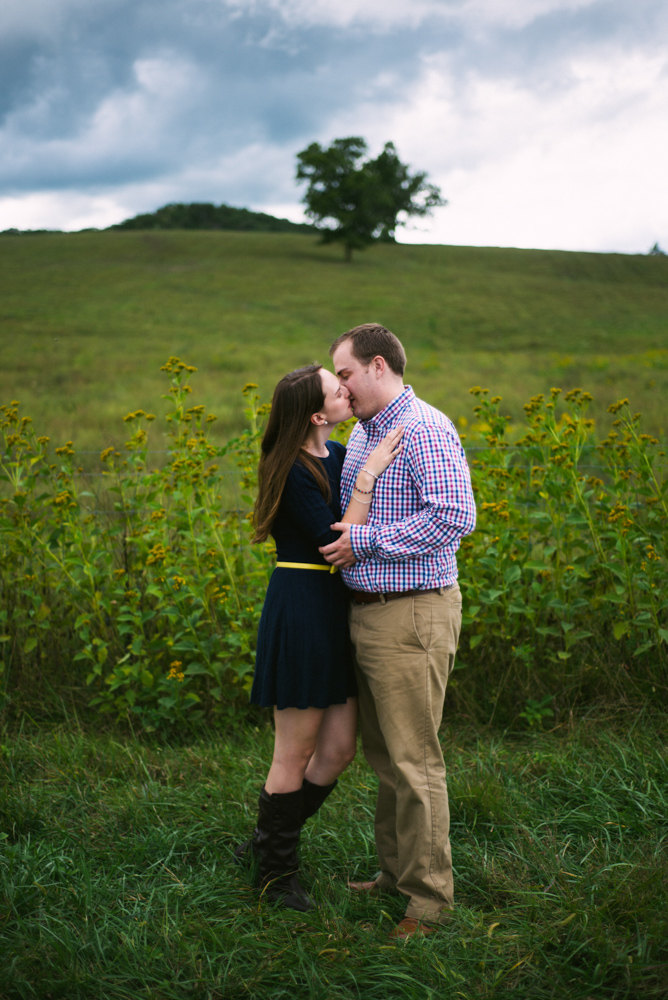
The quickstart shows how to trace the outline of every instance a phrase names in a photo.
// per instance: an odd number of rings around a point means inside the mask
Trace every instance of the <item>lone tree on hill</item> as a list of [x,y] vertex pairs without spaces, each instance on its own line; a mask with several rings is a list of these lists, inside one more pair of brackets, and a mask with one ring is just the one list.
[[[329,148],[323,149],[319,143],[313,143],[297,156],[297,180],[309,182],[303,200],[307,207],[305,212],[318,226],[323,243],[342,242],[345,248],[345,259],[351,261],[353,249],[361,249],[376,241],[394,242],[396,226],[404,225],[409,216],[427,216],[434,208],[448,204],[441,196],[439,188],[426,182],[427,173],[421,172],[410,175],[408,166],[401,162],[392,143],[387,143],[379,157],[360,162],[369,148],[361,136],[334,140]],[[398,221],[400,213],[405,217]]]

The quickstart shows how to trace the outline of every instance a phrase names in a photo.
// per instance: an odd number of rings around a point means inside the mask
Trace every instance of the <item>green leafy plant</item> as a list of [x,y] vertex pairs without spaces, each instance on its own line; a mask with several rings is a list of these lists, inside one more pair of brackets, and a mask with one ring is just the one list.
[[101,502],[81,487],[71,441],[55,452],[60,464],[49,464],[46,455],[47,440],[33,437],[29,418],[20,418],[17,403],[3,409],[6,457],[1,471],[13,494],[4,500],[5,515],[0,525],[8,655],[4,665],[16,682],[27,673],[62,685],[73,673],[64,664],[86,669],[75,680],[88,686],[90,704],[102,713],[139,718],[148,729],[188,719],[197,720],[244,695],[252,672],[254,640],[272,555],[272,545],[250,547],[247,515],[237,510],[223,511],[218,461],[230,456],[241,469],[242,484],[249,494],[253,492],[261,418],[266,411],[250,384],[244,390],[250,429],[222,447],[211,444],[207,430],[215,418],[203,405],[190,405],[192,367],[172,357],[163,368],[169,378],[167,425],[169,456],[166,466],[152,470],[147,467],[150,428],[156,418],[140,409],[123,418],[130,432],[123,455],[111,446],[100,454],[109,509],[100,516],[87,510],[86,501]]
[[528,700],[524,711],[519,713],[519,717],[525,719],[530,728],[542,728],[544,721],[553,716],[553,710],[550,706],[554,699],[554,695],[548,695],[540,701],[533,699]]
[[626,399],[610,406],[617,426],[598,444],[594,436],[594,422],[586,415],[591,396],[578,388],[564,395],[555,387],[547,400],[540,394],[525,405],[528,428],[515,443],[507,439],[508,418],[500,412],[501,398],[475,386],[477,426],[485,446],[471,465],[480,518],[477,531],[463,541],[460,552],[460,579],[464,596],[464,637],[460,656],[474,668],[466,690],[455,676],[456,691],[469,704],[486,705],[493,720],[501,702],[540,700],[558,690],[555,707],[592,698],[647,697],[666,690],[666,653],[668,606],[666,595],[666,545],[668,520],[666,502],[665,454],[657,439],[640,432],[640,415],[630,413]]
[[[171,357],[163,368],[169,383],[164,423],[141,409],[125,415],[128,437],[122,450],[110,447],[101,452],[102,489],[91,490],[70,441],[50,452],[48,438],[38,436],[15,400],[1,409],[4,444],[0,469],[4,490],[0,505],[0,699],[6,710],[41,709],[62,701],[150,729],[208,720],[244,705],[252,677],[255,636],[274,553],[273,544],[250,545],[249,511],[254,498],[260,434],[267,410],[253,382],[244,386],[246,429],[223,445],[211,442],[210,429],[216,417],[191,398],[193,367]],[[579,390],[533,397],[525,406],[526,426],[511,438],[501,398],[475,386],[474,432],[482,447],[471,453],[472,478],[479,511],[478,528],[460,544],[459,563],[464,612],[459,655],[449,686],[449,710],[486,722],[522,720],[535,729],[545,717],[594,700],[624,702],[665,696],[668,634],[667,505],[664,450],[622,399],[610,407],[616,424],[600,442],[588,412],[591,396]],[[168,443],[167,459],[158,468],[149,466],[151,441],[161,432]],[[240,484],[242,508],[228,502],[230,469]],[[336,429],[344,442],[350,425]]]

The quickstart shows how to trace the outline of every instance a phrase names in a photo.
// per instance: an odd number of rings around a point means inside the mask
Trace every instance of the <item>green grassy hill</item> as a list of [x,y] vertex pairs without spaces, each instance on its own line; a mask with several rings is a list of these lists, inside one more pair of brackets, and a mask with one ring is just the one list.
[[338,248],[319,246],[312,235],[185,231],[129,232],[0,236],[0,397],[20,400],[41,433],[50,434],[54,442],[72,438],[79,449],[97,449],[124,438],[123,414],[139,407],[159,413],[166,384],[158,368],[173,353],[199,368],[195,383],[197,397],[219,415],[219,435],[241,425],[240,387],[247,381],[257,382],[266,397],[284,371],[316,359],[327,364],[330,341],[349,326],[372,320],[384,323],[404,341],[409,357],[407,379],[419,393],[464,426],[471,417],[470,385],[482,385],[503,396],[508,413],[518,418],[526,398],[553,386],[586,388],[595,395],[594,416],[607,424],[607,404],[624,395],[645,415],[647,430],[664,429],[668,375],[668,258],[658,257],[439,246],[378,245],[346,265]]

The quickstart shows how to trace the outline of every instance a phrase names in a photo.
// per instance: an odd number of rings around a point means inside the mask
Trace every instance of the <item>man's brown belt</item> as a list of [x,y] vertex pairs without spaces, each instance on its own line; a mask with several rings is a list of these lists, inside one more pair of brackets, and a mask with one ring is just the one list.
[[404,597],[411,597],[423,594],[442,591],[448,589],[448,587],[438,587],[424,590],[416,589],[398,592],[377,593],[361,591],[349,590],[352,600],[358,604],[381,603],[387,601]]

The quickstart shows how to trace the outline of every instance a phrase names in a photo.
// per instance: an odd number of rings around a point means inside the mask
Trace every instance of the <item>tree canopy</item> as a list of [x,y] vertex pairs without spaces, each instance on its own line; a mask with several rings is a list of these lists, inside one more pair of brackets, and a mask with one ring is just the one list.
[[218,206],[211,203],[171,203],[151,213],[141,214],[110,227],[110,229],[199,229],[267,232],[310,232],[313,228],[307,224],[294,223],[263,213],[254,212],[244,208],[237,208],[222,204]]
[[317,224],[323,243],[338,242],[344,243],[346,259],[351,260],[353,249],[361,249],[377,241],[394,241],[397,226],[404,225],[411,216],[426,216],[436,207],[446,205],[438,187],[426,182],[426,172],[410,173],[408,166],[400,161],[393,143],[388,142],[379,157],[363,160],[368,148],[366,141],[359,136],[335,140],[327,149],[315,142],[298,154],[297,179],[308,184],[303,200],[306,205],[306,214]]

